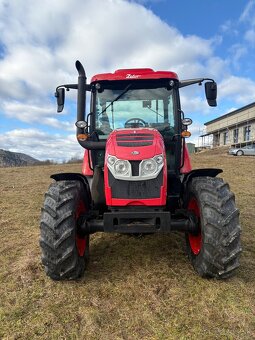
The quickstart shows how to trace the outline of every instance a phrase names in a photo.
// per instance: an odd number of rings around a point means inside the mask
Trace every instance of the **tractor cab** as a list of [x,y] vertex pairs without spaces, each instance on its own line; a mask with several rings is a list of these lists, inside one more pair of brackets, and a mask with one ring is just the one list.
[[[136,70],[119,70],[112,74],[94,76],[91,83],[92,91],[92,103],[90,120],[89,125],[89,133],[95,141],[106,142],[113,131],[120,132],[122,136],[118,137],[122,139],[122,146],[131,150],[137,148],[135,157],[139,159],[140,149],[150,145],[149,136],[153,130],[157,130],[162,137],[167,150],[166,155],[171,171],[178,173],[181,153],[179,129],[181,125],[180,116],[178,113],[178,92],[175,85],[177,81],[177,77],[174,73],[166,72],[162,75],[162,72],[155,72],[150,69],[138,69]],[[104,166],[105,150],[91,150],[92,167],[97,166]],[[136,135],[132,137],[134,130]]]
[[[123,69],[110,73],[100,74],[93,76],[89,85],[86,84],[86,76],[82,65],[77,61],[76,66],[79,73],[78,84],[60,85],[55,92],[58,102],[58,112],[62,111],[64,106],[64,90],[74,88],[78,89],[77,122],[77,139],[81,146],[90,151],[85,153],[83,170],[84,175],[93,174],[95,166],[104,167],[105,147],[110,134],[115,130],[126,129],[154,129],[158,131],[163,139],[166,150],[166,156],[169,173],[179,174],[190,170],[184,162],[188,163],[187,152],[185,156],[185,137],[191,136],[186,127],[193,122],[184,116],[180,105],[179,88],[197,83],[200,84],[206,80],[205,87],[207,101],[210,106],[216,106],[217,86],[213,80],[203,78],[180,81],[176,73],[164,71],[154,71],[148,68],[138,69]],[[90,111],[85,120],[85,111],[86,91],[91,93],[91,104]]]

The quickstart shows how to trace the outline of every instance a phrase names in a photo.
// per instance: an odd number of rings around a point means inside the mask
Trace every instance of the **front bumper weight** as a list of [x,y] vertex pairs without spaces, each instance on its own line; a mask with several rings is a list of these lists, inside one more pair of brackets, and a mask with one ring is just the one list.
[[175,216],[171,216],[170,212],[160,211],[140,211],[118,212],[107,212],[103,214],[103,219],[85,219],[79,228],[81,235],[91,234],[96,232],[123,233],[169,233],[173,231],[180,231],[194,233],[197,231],[197,222],[192,215],[188,216],[184,216],[176,218]]

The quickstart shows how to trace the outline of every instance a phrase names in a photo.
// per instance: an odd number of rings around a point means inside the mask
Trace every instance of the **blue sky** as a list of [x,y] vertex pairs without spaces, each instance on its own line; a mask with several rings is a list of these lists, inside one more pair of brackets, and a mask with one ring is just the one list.
[[82,157],[83,149],[76,143],[74,124],[76,116],[76,92],[69,92],[64,113],[57,114],[53,95],[56,86],[61,83],[76,82],[77,76],[74,64],[77,58],[84,64],[89,79],[94,73],[111,72],[119,68],[150,67],[156,70],[169,70],[177,72],[180,79],[203,77],[212,77],[218,82],[218,108],[211,108],[206,105],[203,87],[194,86],[182,91],[182,106],[186,116],[191,117],[194,122],[190,129],[192,133],[191,141],[198,143],[198,136],[203,130],[205,122],[255,101],[255,0],[222,1],[196,0],[139,0],[135,1],[119,0],[68,0],[44,1],[0,0],[0,148],[29,154],[39,159],[53,159],[59,161],[76,156]]

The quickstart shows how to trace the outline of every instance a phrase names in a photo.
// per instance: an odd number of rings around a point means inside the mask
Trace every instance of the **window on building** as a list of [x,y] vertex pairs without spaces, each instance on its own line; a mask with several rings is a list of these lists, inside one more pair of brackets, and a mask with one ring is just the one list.
[[223,133],[223,144],[226,145],[228,140],[228,132],[229,131]]
[[233,143],[238,143],[239,131],[239,129],[237,128],[233,130]]
[[220,144],[220,133],[216,133],[218,134],[214,134],[213,137],[213,146],[219,146]]
[[244,127],[244,141],[249,141],[251,137],[251,125],[248,125]]

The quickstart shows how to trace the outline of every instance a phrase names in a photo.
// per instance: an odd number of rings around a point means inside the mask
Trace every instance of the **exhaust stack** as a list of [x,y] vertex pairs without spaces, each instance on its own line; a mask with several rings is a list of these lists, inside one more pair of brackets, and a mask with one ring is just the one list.
[[77,60],[75,64],[77,70],[79,75],[78,78],[78,82],[77,101],[77,121],[83,121],[85,120],[86,100],[86,80],[87,80],[85,71],[83,66],[80,61]]
[[[77,70],[79,75],[78,77],[78,81],[77,102],[77,121],[85,121],[86,105],[86,82],[87,80],[85,71],[83,66],[80,61],[77,60],[75,64]],[[83,147],[90,150],[93,149],[97,150],[101,150],[105,148],[106,142],[107,141],[94,142],[96,141],[85,140],[83,141],[78,139],[79,144]],[[84,133],[83,129],[77,127],[77,131],[76,133],[77,137],[80,134]]]

